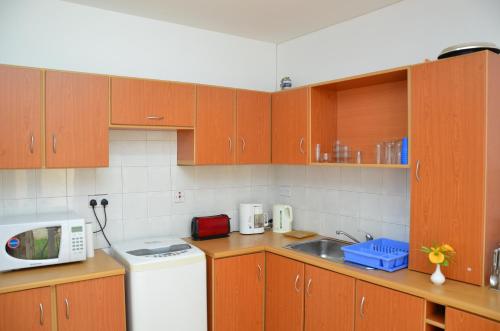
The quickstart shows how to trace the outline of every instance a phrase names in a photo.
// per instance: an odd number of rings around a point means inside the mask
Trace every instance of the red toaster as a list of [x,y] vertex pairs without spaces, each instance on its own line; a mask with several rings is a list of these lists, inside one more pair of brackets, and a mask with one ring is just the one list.
[[191,224],[191,235],[194,240],[200,240],[218,238],[225,237],[229,235],[230,229],[230,218],[226,214],[217,215],[200,217],[193,217]]

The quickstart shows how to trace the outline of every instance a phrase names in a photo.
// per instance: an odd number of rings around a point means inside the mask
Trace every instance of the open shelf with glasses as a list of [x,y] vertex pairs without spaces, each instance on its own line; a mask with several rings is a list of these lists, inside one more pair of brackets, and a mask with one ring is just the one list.
[[[310,86],[310,135],[311,165],[326,166],[370,167],[383,168],[408,168],[408,164],[399,164],[397,158],[391,163],[385,163],[383,155],[384,147],[383,143],[397,141],[409,136],[409,117],[408,67],[396,69],[322,83]],[[335,150],[335,145],[338,140],[342,146],[348,146],[349,150],[348,160],[337,161]],[[377,162],[376,144],[381,144],[382,153],[381,164]],[[321,160],[316,160],[316,147],[319,143],[321,147]],[[361,157],[361,162],[357,163],[356,155],[359,150]],[[322,159],[327,152],[327,160]],[[394,148],[393,153],[398,153]]]

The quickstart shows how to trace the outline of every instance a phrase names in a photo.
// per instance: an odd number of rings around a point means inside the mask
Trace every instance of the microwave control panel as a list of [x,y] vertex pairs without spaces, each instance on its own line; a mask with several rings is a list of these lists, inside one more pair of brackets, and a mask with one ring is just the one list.
[[86,255],[86,246],[84,234],[84,227],[82,226],[72,226],[70,227],[71,231],[71,255],[73,259],[84,258]]

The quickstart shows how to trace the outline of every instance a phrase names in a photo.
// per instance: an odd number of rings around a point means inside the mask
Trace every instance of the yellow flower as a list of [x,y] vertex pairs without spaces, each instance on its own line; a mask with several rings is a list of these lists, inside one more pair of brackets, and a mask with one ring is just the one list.
[[454,252],[454,250],[451,246],[447,244],[443,244],[440,248],[441,248],[441,251],[446,252]]
[[428,254],[429,259],[431,263],[438,264],[442,263],[445,259],[445,256],[437,249],[433,249],[433,251]]

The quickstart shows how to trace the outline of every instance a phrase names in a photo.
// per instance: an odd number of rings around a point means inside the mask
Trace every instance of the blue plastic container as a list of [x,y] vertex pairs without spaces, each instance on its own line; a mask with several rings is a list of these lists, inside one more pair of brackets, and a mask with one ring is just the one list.
[[405,268],[408,266],[409,245],[407,242],[398,241],[384,238],[377,239],[361,243],[341,247],[344,253],[344,260],[366,266],[391,272]]
[[408,139],[409,138],[405,137],[402,139],[401,152],[401,164],[408,164]]

